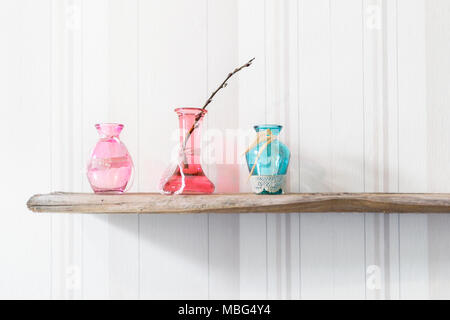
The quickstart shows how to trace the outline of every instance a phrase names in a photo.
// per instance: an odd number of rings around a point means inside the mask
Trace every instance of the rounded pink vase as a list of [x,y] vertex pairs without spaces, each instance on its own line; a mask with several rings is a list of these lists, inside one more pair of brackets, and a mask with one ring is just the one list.
[[122,193],[129,189],[134,169],[133,163],[130,155],[125,145],[120,141],[119,136],[124,126],[122,124],[110,123],[105,123],[101,124],[96,124],[95,126],[100,136],[100,138],[93,150],[87,169],[87,176],[94,193]]

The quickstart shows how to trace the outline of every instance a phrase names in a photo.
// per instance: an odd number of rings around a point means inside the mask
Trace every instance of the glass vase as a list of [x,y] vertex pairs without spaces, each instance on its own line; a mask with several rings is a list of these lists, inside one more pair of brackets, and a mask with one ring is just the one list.
[[94,125],[100,137],[92,152],[87,168],[87,176],[94,193],[123,193],[131,187],[134,168],[131,157],[126,147],[119,138],[119,136],[124,126],[122,124],[108,123]]
[[280,125],[256,125],[254,127],[257,133],[257,137],[254,143],[248,149],[245,154],[248,168],[250,174],[249,178],[253,192],[260,194],[282,194],[284,191],[287,171],[290,159],[290,151],[286,145],[279,141],[279,134],[282,128]]
[[163,177],[162,182],[162,192],[166,194],[210,194],[214,192],[215,187],[205,174],[201,165],[201,131],[203,119],[207,111],[200,108],[179,108],[175,110],[179,118],[180,148],[177,160],[174,167],[169,170],[169,177]]

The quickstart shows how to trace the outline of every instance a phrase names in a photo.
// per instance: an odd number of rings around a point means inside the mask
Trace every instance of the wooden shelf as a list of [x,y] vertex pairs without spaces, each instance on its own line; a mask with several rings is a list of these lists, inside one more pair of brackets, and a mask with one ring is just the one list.
[[273,195],[235,194],[185,195],[170,196],[152,193],[131,193],[120,195],[103,195],[84,193],[59,193],[55,193],[33,196],[27,203],[28,208],[34,212],[85,213],[185,213],[284,213],[307,212],[374,212],[397,213],[450,213],[450,194],[418,194],[356,193],[324,193]]

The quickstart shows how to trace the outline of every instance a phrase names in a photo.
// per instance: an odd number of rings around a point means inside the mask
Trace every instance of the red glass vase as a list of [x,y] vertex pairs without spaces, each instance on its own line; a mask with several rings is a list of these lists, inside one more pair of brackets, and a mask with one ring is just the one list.
[[[179,108],[175,110],[179,118],[180,144],[180,151],[176,167],[171,176],[167,178],[163,186],[162,191],[167,194],[210,194],[214,192],[215,187],[213,183],[208,179],[203,170],[200,162],[201,156],[201,129],[204,116],[208,111],[200,108]],[[193,131],[190,129],[195,126]]]

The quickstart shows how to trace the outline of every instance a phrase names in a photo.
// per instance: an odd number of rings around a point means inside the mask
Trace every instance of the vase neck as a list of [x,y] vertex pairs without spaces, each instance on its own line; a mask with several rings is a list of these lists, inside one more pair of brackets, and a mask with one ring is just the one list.
[[[187,161],[187,164],[200,164],[201,146],[201,137],[202,124],[205,113],[206,115],[206,110],[198,108],[179,108],[174,110],[178,115],[179,119],[180,141],[181,146],[185,148],[185,159],[183,159]],[[193,125],[195,126],[192,132]]]
[[101,138],[119,138],[119,136],[124,126],[125,125],[114,123],[102,123],[100,124],[96,124],[95,126]]

